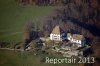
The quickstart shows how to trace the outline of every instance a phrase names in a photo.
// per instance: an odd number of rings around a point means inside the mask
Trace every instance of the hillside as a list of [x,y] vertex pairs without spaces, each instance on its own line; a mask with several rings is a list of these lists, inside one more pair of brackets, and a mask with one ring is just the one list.
[[99,54],[100,48],[99,50],[100,46],[100,20],[99,13],[100,15],[99,11],[100,12],[98,0],[82,0],[84,1],[74,0],[75,1],[70,0],[70,2],[68,3],[63,7],[56,9],[55,11],[45,23],[43,27],[44,31],[47,31],[48,33],[52,33],[51,32],[55,25],[60,25],[61,28],[66,32],[76,33],[81,34],[85,37],[89,39],[89,44],[93,47],[90,49],[92,49],[94,53],[94,57],[95,56],[99,58],[100,58],[100,52]]
[[38,17],[46,15],[53,10],[53,7],[47,6],[49,7],[44,7],[40,6],[42,7],[34,6],[19,6],[16,2],[15,0],[10,0],[4,1],[6,0],[0,0],[0,15],[1,13],[0,20],[0,41],[4,41],[11,42],[11,41],[16,42],[20,42],[18,41],[22,40],[23,36],[22,38],[22,34],[24,25],[27,21],[30,21],[35,22],[35,21]]
[[[41,0],[34,0],[36,1],[36,5],[31,4],[34,2],[27,2],[30,1],[34,1],[32,0],[6,0],[0,0],[0,15],[1,13],[0,20],[0,45],[6,45],[6,43],[8,48],[9,46],[7,45],[11,45],[10,48],[13,48],[15,44],[21,44],[24,39],[26,39],[26,43],[29,44],[33,39],[37,38],[37,34],[39,34],[38,38],[39,37],[43,36],[42,37],[49,36],[55,26],[58,25],[63,31],[67,33],[69,32],[75,34],[80,34],[87,38],[88,40],[88,44],[90,44],[93,52],[93,56],[100,60],[100,23],[100,16],[99,0],[64,0],[68,2],[64,3],[61,3],[63,2],[59,0],[60,5],[59,6],[58,2],[53,3],[53,5],[48,3],[49,4],[42,2],[42,4],[39,2],[38,4],[37,1],[43,1]],[[12,66],[16,64],[20,65],[27,64],[24,66],[36,65],[41,64],[42,66],[46,66],[45,65],[40,63],[40,58],[36,58],[35,54],[33,57],[33,53],[25,51],[25,53],[18,52],[16,51],[12,51],[0,50],[0,62],[1,60],[0,65],[5,65],[7,64],[11,66],[12,64]],[[59,1],[57,0],[52,0],[55,1]],[[29,40],[29,41],[27,40],[28,38]],[[49,66],[49,64],[45,64],[48,65]],[[62,66],[64,66],[63,63]],[[70,63],[69,66],[71,66]],[[73,63],[72,66],[74,66]],[[96,66],[95,63],[94,66]],[[11,61],[6,61],[9,60]],[[100,62],[95,62],[98,63]],[[16,2],[17,1],[19,2]],[[20,2],[21,1],[23,2]],[[26,62],[23,62],[24,61]]]

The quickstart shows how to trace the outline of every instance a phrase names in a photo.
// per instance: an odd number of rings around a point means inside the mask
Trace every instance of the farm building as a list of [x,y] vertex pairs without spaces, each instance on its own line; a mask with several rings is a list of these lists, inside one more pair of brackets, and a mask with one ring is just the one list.
[[60,28],[58,25],[52,30],[52,33],[50,35],[50,40],[61,41]]
[[67,33],[67,39],[73,43],[77,43],[79,48],[80,46],[81,48],[82,41],[84,37],[82,36],[84,35],[76,34]]

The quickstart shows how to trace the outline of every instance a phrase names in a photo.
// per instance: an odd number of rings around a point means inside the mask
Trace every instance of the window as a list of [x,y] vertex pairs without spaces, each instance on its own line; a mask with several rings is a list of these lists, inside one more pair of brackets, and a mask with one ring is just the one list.
[[60,35],[53,35],[53,40],[60,40]]

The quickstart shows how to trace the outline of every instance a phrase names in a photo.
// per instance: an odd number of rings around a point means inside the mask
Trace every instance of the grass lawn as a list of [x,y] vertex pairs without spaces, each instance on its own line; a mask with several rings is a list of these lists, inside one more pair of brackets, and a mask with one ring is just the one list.
[[33,53],[31,52],[26,52],[14,51],[4,50],[0,50],[0,66],[78,66],[78,64],[51,64],[40,62],[40,59],[41,57],[40,56],[42,55],[38,56],[33,55]]
[[41,16],[43,16],[47,14],[53,10],[53,7],[47,6],[48,7],[41,6],[43,7],[33,6],[24,6],[26,7],[22,6],[20,6],[14,1],[16,0],[0,0],[0,40],[5,41],[13,41],[11,40],[16,41],[18,41],[22,39],[22,30],[23,26],[26,21],[31,20],[33,21],[37,18]]
[[[23,25],[24,25],[26,21],[30,20],[35,21],[36,18],[46,15],[52,11],[53,9],[53,7],[49,6],[45,7],[41,6],[43,7],[33,6],[20,6],[16,4],[18,3],[15,3],[15,0],[0,0],[0,41],[14,41],[18,42],[18,41],[22,40],[22,31]],[[25,52],[14,51],[4,50],[0,50],[0,66],[79,66],[76,64],[55,64],[57,65],[51,64],[41,63],[40,61],[40,57],[36,56],[33,55],[33,53]]]

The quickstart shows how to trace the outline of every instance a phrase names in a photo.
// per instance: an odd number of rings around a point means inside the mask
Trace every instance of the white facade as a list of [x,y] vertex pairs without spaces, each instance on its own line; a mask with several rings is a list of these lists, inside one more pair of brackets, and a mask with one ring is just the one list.
[[81,40],[74,39],[74,38],[70,36],[69,38],[68,36],[68,40],[72,42],[73,43],[77,43],[79,48],[80,46],[81,48],[81,42],[82,44]]
[[61,41],[60,35],[56,34],[50,34],[50,40]]
[[58,25],[56,26],[55,26],[50,35],[50,40],[59,41],[61,41],[60,28]]

